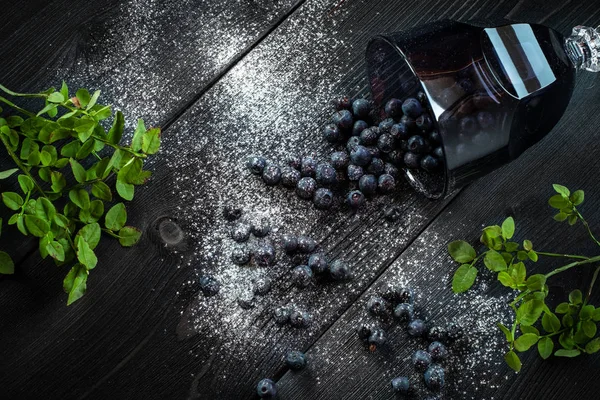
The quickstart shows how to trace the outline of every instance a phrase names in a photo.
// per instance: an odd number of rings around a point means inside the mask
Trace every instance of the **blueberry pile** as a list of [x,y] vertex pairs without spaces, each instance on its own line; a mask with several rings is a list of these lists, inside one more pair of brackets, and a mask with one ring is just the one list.
[[262,157],[252,156],[247,159],[247,167],[253,174],[261,176],[265,184],[272,186],[280,184],[295,191],[298,197],[312,201],[317,209],[330,209],[340,196],[346,205],[353,209],[361,208],[368,198],[380,194],[388,194],[394,191],[399,174],[399,168],[417,169],[430,173],[440,172],[444,160],[444,156],[439,133],[434,130],[433,120],[427,110],[427,98],[423,92],[418,92],[417,97],[404,100],[392,99],[385,104],[384,117],[380,121],[370,101],[363,99],[351,100],[344,98],[336,102],[336,111],[333,115],[330,123],[323,128],[323,138],[340,149],[331,153],[328,161],[319,161],[312,156],[289,157],[283,166],[268,161]]
[[[448,324],[446,328],[435,326],[429,329],[424,321],[416,317],[414,306],[414,295],[412,289],[389,284],[380,292],[373,295],[367,299],[366,308],[369,314],[380,321],[389,325],[390,320],[405,324],[408,335],[413,337],[426,339],[429,343],[426,349],[418,349],[413,354],[411,360],[416,371],[421,374],[428,389],[434,392],[439,392],[445,384],[445,370],[440,364],[449,356],[447,345],[461,338],[463,333],[460,325],[453,323]],[[370,350],[374,351],[387,342],[386,331],[378,324],[363,324],[357,328],[358,337],[368,345]],[[391,385],[394,392],[403,395],[411,395],[415,390],[407,376],[399,376],[391,380]]]

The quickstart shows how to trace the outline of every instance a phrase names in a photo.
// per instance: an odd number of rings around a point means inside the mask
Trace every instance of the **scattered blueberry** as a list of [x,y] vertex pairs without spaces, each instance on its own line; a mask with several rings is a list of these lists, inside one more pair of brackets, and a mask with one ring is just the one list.
[[367,340],[371,334],[371,327],[368,325],[363,324],[357,328],[357,332],[359,339],[363,340]]
[[309,257],[308,262],[308,267],[316,274],[320,274],[326,272],[328,267],[328,263],[326,258],[324,254],[320,253],[314,253]]
[[380,346],[384,344],[387,340],[385,331],[383,329],[375,327],[371,329],[371,333],[368,339],[368,343],[370,344],[371,351],[375,350],[377,346]]
[[274,247],[269,243],[259,243],[255,248],[253,252],[254,259],[257,265],[264,267],[271,265],[275,262],[275,255],[276,255]]
[[371,128],[367,128],[362,131],[359,137],[360,143],[361,145],[366,146],[372,145],[376,143],[377,143],[378,137],[377,133],[372,129]]
[[403,209],[397,206],[390,206],[384,210],[384,217],[387,221],[392,222],[396,222],[401,219],[403,215]]
[[267,163],[265,159],[261,157],[257,156],[252,156],[250,157],[249,157],[246,164],[248,169],[253,173],[253,174],[258,175],[262,174],[263,170]]
[[428,114],[425,113],[421,115],[415,120],[416,126],[424,132],[428,132],[433,126],[433,122],[431,118]]
[[312,281],[313,275],[312,270],[306,265],[301,265],[295,267],[292,271],[292,281],[295,286],[301,288],[305,288],[309,286]]
[[334,199],[333,193],[329,189],[325,188],[320,188],[316,190],[313,198],[313,202],[315,207],[322,210],[329,209],[333,205]]
[[393,125],[390,130],[390,134],[394,139],[399,140],[406,140],[410,137],[408,127],[403,123],[399,123]]
[[231,228],[230,234],[231,238],[236,242],[240,243],[245,242],[249,239],[251,231],[251,226],[243,223],[241,223]]
[[280,325],[284,325],[289,322],[291,312],[289,308],[285,307],[277,307],[273,312],[273,314],[276,324]]
[[436,143],[441,143],[441,136],[438,131],[433,130],[435,131],[430,132],[428,136],[430,141]]
[[384,172],[385,168],[385,164],[382,159],[374,157],[371,161],[371,162],[367,168],[367,172],[374,175],[378,176],[382,174]]
[[352,148],[350,152],[350,158],[353,164],[361,166],[366,166],[371,162],[372,156],[368,149],[361,145],[357,145]]
[[392,388],[395,393],[406,395],[410,394],[411,390],[411,388],[410,383],[408,377],[401,376],[403,377],[398,377],[394,378],[391,382]]
[[434,360],[442,360],[446,358],[447,358],[448,354],[447,348],[441,342],[435,341],[431,343],[430,344],[428,348],[428,352]]
[[312,157],[310,156],[306,156],[302,158],[300,171],[302,176],[305,177],[314,177],[316,172],[317,165],[317,161]]
[[415,136],[410,137],[408,141],[408,150],[413,153],[422,154],[427,152],[429,146],[422,136],[418,135],[413,135]]
[[303,370],[306,366],[306,358],[305,354],[299,351],[289,351],[286,356],[285,362],[288,367],[293,370]]
[[461,326],[457,323],[456,322],[452,322],[447,325],[446,329],[447,335],[448,340],[453,341],[460,339],[463,335],[463,330]]
[[349,152],[356,146],[360,145],[360,138],[357,136],[351,136],[348,140],[346,144],[346,150]]
[[433,151],[433,155],[437,158],[441,160],[445,159],[444,158],[444,152],[442,147],[440,146],[441,147],[436,147]]
[[421,155],[410,152],[408,152],[404,154],[404,163],[407,167],[411,169],[415,169],[419,168],[420,164],[420,156]]
[[409,335],[417,337],[425,335],[427,330],[425,322],[419,319],[415,319],[410,322],[409,323],[407,329]]
[[351,112],[347,110],[340,110],[333,114],[332,118],[332,122],[340,128],[338,129],[345,131],[350,130],[353,126],[353,116]]
[[381,152],[386,153],[388,153],[394,150],[395,144],[395,140],[391,135],[386,133],[387,134],[382,134],[379,138],[377,142],[377,146]]
[[290,188],[295,188],[301,178],[301,174],[298,170],[288,166],[289,167],[283,167],[281,171],[281,182],[283,186]]
[[369,175],[364,175],[360,178],[359,183],[359,187],[360,191],[364,193],[366,195],[371,195],[376,193],[377,189],[377,178],[373,175],[367,174]]
[[352,103],[351,99],[347,97],[343,97],[339,99],[334,101],[334,105],[337,111],[346,109],[347,110],[351,109]]
[[286,253],[290,254],[296,252],[298,248],[298,241],[296,236],[287,234],[289,235],[284,235],[283,240],[283,247]]
[[389,193],[393,191],[395,187],[395,178],[390,175],[386,174],[382,174],[378,179],[378,187],[380,192],[385,194]]
[[305,236],[299,236],[297,242],[297,248],[299,252],[304,253],[311,253],[315,250],[316,246],[316,242],[312,238]]
[[240,218],[242,214],[242,210],[239,208],[228,205],[224,207],[223,212],[223,217],[228,221],[234,221]]
[[411,360],[416,370],[422,372],[426,371],[431,364],[433,360],[430,354],[423,350],[418,350],[413,353]]
[[370,101],[363,99],[357,99],[353,101],[352,105],[352,109],[354,116],[355,116],[362,119],[368,118],[371,110],[371,105]]
[[275,396],[276,396],[277,392],[276,386],[274,382],[272,380],[268,379],[263,379],[258,383],[257,388],[257,393],[260,398],[271,398]]
[[299,156],[293,155],[288,155],[286,158],[286,163],[288,166],[294,168],[292,169],[300,170],[301,166],[301,159]]
[[386,157],[387,161],[397,166],[401,166],[404,165],[404,161],[405,153],[401,150],[393,150],[393,151],[387,154]]
[[337,178],[336,171],[332,165],[328,163],[322,163],[317,166],[316,175],[316,181],[321,185],[328,186],[333,185],[337,182]]
[[430,341],[435,342],[446,342],[447,340],[447,332],[442,327],[438,326],[434,326],[428,331],[427,335],[427,339]]
[[351,164],[347,166],[347,175],[349,180],[352,181],[357,181],[364,175],[364,171],[362,167],[357,165]]
[[443,369],[441,366],[434,364],[429,367],[424,374],[425,383],[428,388],[433,391],[440,391],[444,385],[445,381],[445,374]]
[[301,310],[295,310],[293,311],[292,311],[289,318],[290,318],[290,323],[293,327],[298,328],[305,328],[309,325],[311,317],[309,313],[305,311]]
[[405,115],[411,118],[415,119],[419,117],[423,112],[423,108],[421,103],[417,99],[413,98],[407,98],[402,104],[402,110]]
[[309,256],[310,255],[301,253],[297,253],[292,256],[290,260],[292,265],[304,265],[308,263]]
[[410,117],[406,115],[405,115],[401,117],[400,122],[401,123],[405,125],[409,130],[412,130],[416,128],[416,123],[415,119]]
[[487,111],[480,111],[477,115],[477,120],[482,129],[487,129],[493,126],[495,122],[493,114]]
[[213,277],[209,275],[204,275],[199,278],[199,282],[200,288],[203,293],[205,297],[210,297],[216,295],[220,290],[220,283]]
[[265,184],[270,185],[268,186],[273,186],[277,185],[280,181],[281,177],[281,172],[280,168],[276,165],[272,164],[268,164],[263,170],[262,174],[262,178]]
[[366,307],[369,312],[374,315],[379,316],[383,316],[387,314],[387,303],[383,298],[379,296],[373,295],[368,299]]
[[349,206],[354,209],[357,209],[361,207],[365,204],[365,197],[363,193],[361,191],[357,190],[353,190],[348,193],[347,196],[346,200]]
[[340,131],[337,125],[331,124],[329,124],[324,127],[323,132],[323,136],[326,141],[330,143],[336,143],[340,140],[341,136]]
[[392,126],[396,123],[394,119],[392,118],[388,118],[381,121],[378,125],[378,127],[380,131],[380,133],[390,133]]
[[363,130],[368,128],[369,127],[368,123],[362,120],[358,120],[354,122],[354,123],[352,131],[352,136],[359,136]]
[[436,158],[430,155],[426,155],[421,159],[420,164],[422,169],[428,172],[434,172],[439,168],[440,164],[439,160]]
[[252,225],[252,233],[255,237],[262,238],[266,236],[271,232],[271,228],[269,222],[265,219],[261,219],[261,220],[257,222]]
[[254,294],[263,296],[265,295],[270,291],[271,287],[271,280],[267,277],[261,277],[257,279],[256,279],[253,290]]
[[460,128],[461,132],[468,133],[474,133],[477,129],[477,121],[474,117],[470,116],[464,116],[460,121]]
[[349,155],[347,152],[343,151],[339,151],[331,154],[330,158],[331,164],[335,169],[342,169],[347,167],[349,163],[350,159]]
[[369,152],[372,158],[380,158],[382,154],[382,153],[378,147],[376,146],[367,146],[366,148]]
[[349,266],[344,262],[340,260],[334,260],[330,265],[330,275],[333,280],[339,281],[349,279],[351,278],[351,271]]
[[382,297],[389,301],[396,303],[412,303],[413,300],[412,289],[407,288],[394,283],[390,283],[382,289]]
[[246,310],[253,308],[255,306],[255,302],[254,297],[251,292],[247,292],[240,295],[237,300],[238,305],[243,309]]
[[233,262],[237,265],[243,265],[247,264],[250,260],[251,256],[249,251],[247,248],[243,247],[237,247],[232,250],[231,258]]
[[298,182],[296,186],[296,193],[300,198],[305,199],[312,199],[317,188],[317,183],[315,179],[311,177],[302,177]]
[[427,96],[423,91],[419,91],[416,95],[417,101],[418,99],[420,103],[425,106],[428,102],[427,100]]
[[400,117],[402,114],[403,110],[402,106],[402,102],[398,99],[393,98],[388,101],[385,105],[384,109],[386,114],[387,115],[394,118]]
[[406,303],[399,303],[395,308],[393,313],[395,318],[402,322],[408,322],[414,319],[414,309],[412,304]]
[[393,179],[398,179],[400,175],[399,176],[399,171],[397,167],[394,165],[390,163],[385,163],[383,172],[386,174],[390,175],[395,178]]

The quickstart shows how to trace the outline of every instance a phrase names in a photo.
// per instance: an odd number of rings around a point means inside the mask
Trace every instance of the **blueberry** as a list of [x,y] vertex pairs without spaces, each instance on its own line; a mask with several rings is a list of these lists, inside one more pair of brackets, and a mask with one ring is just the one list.
[[442,147],[436,147],[433,151],[433,155],[437,158],[441,160],[445,159],[444,158],[444,154],[443,149]]
[[305,354],[299,351],[291,351],[287,353],[285,361],[286,365],[292,370],[303,370],[306,366],[306,358]]
[[396,222],[400,220],[402,218],[403,212],[402,208],[401,208],[397,206],[393,206],[386,208],[384,211],[384,217],[387,221],[392,222]]
[[422,372],[426,371],[431,364],[433,360],[430,354],[423,350],[418,350],[413,353],[411,360],[416,370]]
[[308,267],[316,274],[320,274],[326,272],[328,268],[328,263],[326,258],[324,254],[320,253],[314,253],[309,257],[308,262]]
[[247,160],[246,165],[247,167],[253,174],[258,175],[262,174],[263,170],[267,163],[265,159],[261,157],[257,156],[250,156]]
[[477,115],[476,117],[479,124],[483,129],[487,129],[493,126],[495,122],[493,114],[487,111],[480,111]]
[[401,140],[407,140],[410,136],[408,128],[404,123],[399,123],[393,125],[390,130],[390,134],[394,139]]
[[409,381],[408,377],[401,376],[403,377],[397,377],[392,379],[391,384],[392,388],[395,393],[406,395],[410,394],[411,390],[410,382]]
[[257,222],[252,225],[252,234],[256,237],[261,238],[265,237],[271,232],[271,228],[269,222],[265,219],[261,219],[261,220]]
[[298,241],[296,236],[287,234],[289,235],[284,235],[283,240],[283,247],[286,253],[291,254],[296,252],[298,247]]
[[346,200],[349,206],[354,209],[357,209],[361,207],[365,204],[365,197],[364,195],[361,191],[357,190],[352,190],[354,191],[350,191],[347,195]]
[[280,168],[276,165],[272,164],[268,164],[263,170],[262,174],[262,178],[265,184],[270,186],[274,186],[278,184],[281,178],[281,172]]
[[353,101],[352,106],[352,111],[355,117],[363,119],[368,118],[371,110],[371,104],[368,100],[362,99],[357,99]]
[[316,175],[316,180],[320,185],[327,186],[333,185],[337,182],[337,178],[336,171],[332,165],[328,163],[322,163],[317,166]]
[[417,337],[422,336],[426,334],[426,327],[425,322],[419,319],[413,319],[408,325],[407,330],[409,335]]
[[457,323],[455,322],[451,322],[446,326],[447,337],[449,341],[454,341],[460,339],[463,335],[463,330],[461,326]]
[[347,110],[340,110],[333,114],[332,119],[333,124],[337,125],[340,130],[345,131],[352,129],[353,125],[353,117],[351,112]]
[[370,195],[376,193],[377,187],[377,178],[373,175],[367,174],[369,175],[364,175],[360,178],[359,183],[359,189],[366,195]]
[[402,103],[399,99],[391,98],[385,105],[384,109],[386,114],[390,117],[396,118],[401,116],[403,111],[402,108]]
[[395,318],[402,322],[408,322],[413,320],[414,316],[414,309],[412,304],[406,303],[399,303],[394,309],[394,310],[393,314]]
[[361,132],[360,137],[359,135],[360,144],[366,146],[372,145],[376,143],[377,143],[378,137],[377,133],[372,129],[371,128],[367,128]]
[[374,175],[378,176],[382,174],[384,172],[385,168],[385,164],[382,159],[374,157],[375,158],[372,158],[371,162],[367,168],[367,172]]
[[371,330],[372,328],[368,325],[363,324],[357,328],[357,332],[359,339],[363,340],[367,340],[371,334]]
[[433,122],[431,118],[428,114],[424,113],[415,120],[416,124],[416,126],[424,132],[428,132],[433,126]]
[[380,192],[385,194],[389,193],[393,191],[395,187],[395,178],[390,175],[386,174],[382,174],[378,179],[378,187]]
[[380,158],[382,154],[382,153],[378,147],[376,146],[367,146],[366,148],[369,152],[370,153],[372,158]]
[[477,121],[474,117],[470,116],[464,116],[460,121],[460,128],[461,132],[466,133],[474,133],[477,129]]
[[423,108],[421,103],[417,99],[413,98],[407,98],[402,104],[402,112],[407,116],[414,119],[418,118],[423,112]]
[[301,310],[293,310],[290,315],[290,323],[293,327],[298,328],[305,328],[309,326],[311,317],[309,313],[305,311]]
[[430,141],[437,144],[441,143],[441,136],[438,131],[434,131],[436,130],[432,131],[431,131],[428,136]]
[[301,288],[305,288],[309,286],[312,281],[313,275],[312,270],[306,265],[300,265],[295,267],[292,271],[292,281],[295,286]]
[[428,144],[422,136],[418,135],[414,135],[408,139],[408,150],[413,153],[420,154],[426,153],[428,149]]
[[289,308],[285,307],[277,307],[273,312],[273,314],[276,324],[281,325],[283,325],[289,322],[291,312]]
[[442,360],[448,357],[448,352],[445,346],[441,343],[437,341],[435,341],[430,344],[428,348],[428,352],[434,360]]
[[407,152],[408,150],[408,140],[401,140],[397,147],[404,152]]
[[253,254],[255,262],[259,266],[265,267],[271,265],[275,262],[276,253],[274,247],[269,243],[259,243],[254,249]]
[[306,156],[302,158],[300,171],[302,176],[305,177],[314,177],[316,172],[317,165],[317,161],[312,157],[310,156]]
[[249,239],[251,231],[251,226],[246,224],[241,223],[231,228],[230,234],[231,238],[236,242],[240,243],[245,242]]
[[347,167],[349,163],[350,159],[349,154],[345,151],[339,151],[331,154],[330,158],[331,164],[335,169],[342,169]]
[[387,161],[397,166],[401,166],[404,165],[404,161],[405,153],[401,150],[393,150],[393,151],[387,154],[386,157]]
[[271,280],[267,277],[261,277],[257,279],[256,279],[253,290],[254,294],[263,296],[267,294],[271,289]]
[[369,312],[374,315],[379,316],[383,316],[387,314],[387,302],[383,298],[379,296],[373,295],[368,299],[366,307]]
[[361,120],[357,120],[356,122],[355,120],[352,130],[352,136],[359,136],[363,130],[367,129],[369,126],[366,121]]
[[391,134],[382,134],[379,138],[377,142],[377,146],[380,150],[380,151],[384,153],[388,153],[394,150],[395,144],[395,140],[392,136]]
[[253,296],[252,293],[246,292],[248,293],[244,293],[238,297],[237,302],[240,307],[245,310],[252,309],[255,305],[255,301]]
[[247,248],[243,247],[237,247],[232,250],[231,257],[232,261],[237,265],[243,265],[247,264],[250,260],[251,256],[249,251]]
[[340,260],[334,260],[330,265],[330,275],[332,279],[337,281],[346,280],[351,278],[351,270],[349,266],[344,262]]
[[420,156],[421,155],[410,152],[408,152],[404,154],[404,162],[405,166],[411,169],[415,169],[419,168],[420,164]]
[[349,180],[352,181],[357,181],[364,175],[364,171],[362,167],[352,164],[350,164],[347,168],[347,175]]
[[448,338],[447,337],[447,333],[444,328],[443,328],[439,326],[435,326],[430,329],[429,330],[427,334],[427,339],[433,342],[446,342]]
[[292,169],[300,170],[301,166],[301,159],[299,156],[293,155],[288,155],[286,158],[286,163],[288,166],[294,168]]
[[444,371],[442,367],[434,364],[429,367],[424,374],[424,378],[426,386],[433,391],[440,391],[444,385],[445,381],[445,375]]
[[332,143],[336,143],[340,140],[341,136],[340,131],[337,125],[331,124],[329,124],[324,127],[323,132],[323,137],[327,142]]
[[378,127],[380,131],[380,133],[390,133],[391,127],[395,124],[395,120],[392,118],[388,118],[381,121],[378,125]]
[[268,398],[275,397],[277,393],[277,389],[275,384],[272,380],[268,379],[263,379],[258,383],[257,388],[257,393],[260,398]]
[[302,253],[308,254],[313,252],[315,249],[317,244],[316,244],[315,240],[307,236],[299,236],[298,239],[298,251]]
[[426,155],[420,160],[420,165],[422,169],[428,172],[434,172],[439,169],[440,165],[440,160],[430,155]]
[[240,218],[242,214],[242,210],[240,208],[234,207],[230,205],[228,205],[223,208],[223,217],[228,221],[234,221]]
[[316,180],[311,177],[302,177],[298,182],[296,186],[296,193],[300,198],[305,199],[312,199],[317,188],[317,184]]
[[370,344],[372,352],[378,346],[384,345],[387,340],[385,331],[383,329],[375,327],[371,329],[371,333],[368,339],[368,343]]
[[292,256],[290,260],[292,265],[304,265],[308,263],[309,255],[307,254],[297,253]]
[[357,136],[351,136],[348,140],[346,144],[346,150],[349,152],[356,146],[360,145],[360,138]]
[[416,95],[416,97],[423,106],[427,105],[428,101],[427,96],[423,91],[419,91]]
[[293,168],[288,166],[289,167],[283,167],[281,171],[281,182],[283,186],[290,188],[295,188],[301,178],[301,175],[299,171]]
[[199,286],[205,297],[210,297],[215,295],[219,293],[220,289],[220,283],[213,277],[209,275],[204,275],[199,278]]
[[412,290],[394,283],[389,283],[382,289],[381,293],[384,298],[389,301],[396,303],[412,303]]
[[398,168],[394,165],[390,163],[385,163],[383,173],[390,175],[395,179],[397,179],[400,177]]
[[341,98],[334,101],[334,107],[338,110],[342,110],[346,109],[347,110],[351,109],[352,103],[351,99],[346,96]]
[[410,117],[406,115],[405,115],[401,117],[400,122],[400,123],[404,124],[407,128],[407,129],[412,130],[416,128],[416,123],[415,119]]

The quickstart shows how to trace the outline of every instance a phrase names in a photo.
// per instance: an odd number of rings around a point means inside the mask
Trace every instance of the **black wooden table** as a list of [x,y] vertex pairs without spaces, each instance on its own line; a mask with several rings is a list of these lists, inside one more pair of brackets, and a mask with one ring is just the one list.
[[[16,274],[0,279],[0,399],[140,398],[253,399],[256,383],[265,376],[277,380],[281,399],[393,399],[389,381],[395,375],[414,374],[408,358],[422,343],[409,339],[403,329],[392,328],[387,348],[370,353],[355,335],[356,326],[367,319],[364,301],[383,284],[394,280],[414,287],[419,314],[435,325],[455,319],[464,323],[468,340],[464,348],[451,350],[446,399],[598,399],[600,357],[594,356],[543,361],[532,351],[523,357],[524,370],[516,375],[502,363],[503,343],[494,322],[506,315],[506,291],[489,276],[482,276],[471,294],[452,295],[449,282],[455,266],[444,252],[448,241],[461,238],[476,242],[479,229],[513,215],[517,223],[517,240],[529,237],[547,249],[595,254],[581,226],[569,229],[554,222],[546,202],[553,182],[586,190],[585,214],[593,227],[600,225],[599,140],[600,98],[596,75],[580,74],[573,100],[562,120],[549,136],[517,160],[443,201],[430,202],[403,185],[395,195],[373,201],[363,213],[320,212],[280,188],[267,188],[244,170],[241,159],[254,152],[279,160],[287,154],[327,153],[318,131],[330,114],[329,100],[344,94],[359,96],[368,94],[363,55],[366,43],[374,34],[398,30],[436,19],[525,21],[546,24],[566,34],[576,24],[596,25],[600,20],[600,7],[593,1],[442,0],[370,1],[257,0],[251,1],[178,0],[2,1],[0,83],[22,92],[40,90],[61,82],[103,90],[105,101],[123,110],[130,124],[141,116],[151,125],[164,127],[163,148],[151,164],[154,176],[129,205],[129,222],[145,231],[141,242],[131,250],[105,239],[98,249],[101,262],[88,279],[88,294],[67,308],[61,282],[66,272],[40,260],[34,244],[10,230],[3,232],[1,248],[10,251],[18,264]],[[355,267],[356,275],[351,284],[323,285],[300,292],[290,287],[283,264],[274,271],[275,288],[250,311],[238,309],[234,295],[261,273],[224,263],[229,247],[221,214],[223,204],[241,204],[249,216],[267,216],[280,231],[313,235],[331,258],[342,257]],[[314,313],[313,323],[306,331],[275,325],[271,309],[282,304],[299,304]],[[223,278],[221,295],[207,300],[197,292],[197,276],[208,272]],[[282,359],[289,349],[306,350],[310,366],[299,374],[286,370]],[[590,280],[589,271],[574,272],[554,283],[552,290],[561,294]],[[380,209],[392,203],[400,205],[406,214],[397,224],[385,223]],[[165,243],[164,223],[180,225],[187,238],[176,243]],[[535,267],[545,271],[559,264],[544,262]]]

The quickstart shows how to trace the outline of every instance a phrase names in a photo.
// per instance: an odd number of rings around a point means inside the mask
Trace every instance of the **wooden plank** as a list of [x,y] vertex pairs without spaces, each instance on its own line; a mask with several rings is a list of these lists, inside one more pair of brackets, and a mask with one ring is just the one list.
[[[594,112],[597,95],[591,88],[598,79],[594,75],[581,73],[572,101],[564,117],[550,135],[511,164],[480,180],[461,192],[448,207],[308,351],[309,367],[300,373],[287,372],[278,383],[280,398],[291,399],[366,398],[373,399],[395,398],[390,385],[393,376],[408,375],[419,389],[419,398],[427,394],[420,375],[412,367],[410,357],[414,351],[427,345],[426,341],[413,339],[398,325],[389,328],[388,345],[374,353],[370,353],[356,335],[355,330],[363,322],[377,322],[366,314],[365,305],[368,298],[379,291],[386,283],[393,281],[412,286],[417,294],[416,305],[419,315],[433,325],[443,325],[450,320],[458,320],[464,325],[467,336],[466,344],[450,347],[451,356],[447,364],[447,388],[443,398],[477,399],[500,398],[539,399],[594,398],[600,386],[595,378],[599,355],[585,356],[573,360],[554,358],[543,362],[534,350],[522,356],[524,366],[522,372],[516,375],[503,363],[502,356],[506,350],[502,333],[494,327],[496,321],[510,322],[510,310],[506,304],[507,292],[490,273],[482,272],[472,292],[460,295],[452,295],[449,284],[456,266],[447,256],[446,245],[451,240],[466,239],[476,244],[482,226],[500,223],[507,215],[513,215],[517,223],[517,242],[529,237],[539,250],[595,256],[599,252],[581,224],[575,227],[559,224],[552,219],[553,211],[547,204],[547,200],[553,193],[551,183],[559,183],[575,189],[586,190],[586,201],[580,209],[596,233],[600,224],[600,215],[596,211],[600,202],[600,190],[596,174],[599,165],[596,155],[599,150],[597,128],[600,117]],[[564,301],[568,292],[576,287],[586,291],[593,269],[583,266],[580,271],[572,271],[549,280],[553,304]],[[587,7],[579,7],[577,12],[562,12],[552,15],[564,30],[582,20],[598,20],[600,13]],[[530,273],[547,272],[563,264],[558,260],[541,257],[542,261],[530,267]],[[525,9],[520,8],[519,19],[532,21],[539,11],[534,9],[530,20]],[[591,302],[596,304],[600,298],[597,287]],[[548,5],[543,16],[552,9]]]
[[[330,98],[343,93],[367,94],[363,56],[365,44],[372,35],[444,17],[483,18],[505,15],[514,2],[481,1],[478,5],[431,1],[348,3],[333,11],[336,1],[308,1],[201,98],[199,102],[164,134],[165,150],[155,165],[156,177],[148,188],[135,195],[130,222],[150,232],[160,216],[177,217],[190,237],[189,250],[172,254],[149,232],[136,248],[124,252],[113,243],[102,244],[103,261],[90,278],[88,295],[67,310],[58,291],[63,274],[33,261],[22,266],[30,282],[11,282],[11,290],[0,291],[1,318],[15,323],[8,326],[4,361],[14,371],[10,380],[0,378],[0,382],[9,394],[36,392],[42,385],[50,397],[133,397],[252,398],[257,379],[283,373],[281,360],[287,348],[306,348],[327,329],[443,208],[445,202],[431,202],[402,187],[394,198],[375,200],[366,212],[353,216],[340,212],[322,213],[280,189],[267,188],[244,171],[240,161],[248,153],[258,152],[277,160],[289,152],[322,154],[331,148],[321,143],[318,131],[331,111],[324,111]],[[343,256],[356,268],[356,277],[350,285],[324,285],[301,293],[290,288],[286,262],[270,272],[276,281],[273,292],[252,311],[240,312],[235,303],[235,292],[241,281],[267,272],[262,269],[242,270],[227,263],[227,239],[220,213],[224,202],[242,202],[248,212],[264,211],[284,232],[307,233],[316,238],[332,258]],[[270,315],[275,306],[294,302],[312,311],[315,322],[306,331],[277,327]],[[198,274],[213,273],[223,280],[223,293],[210,301],[198,296],[193,289],[177,296]],[[384,224],[380,209],[391,202],[403,206],[407,216],[397,225]]]

